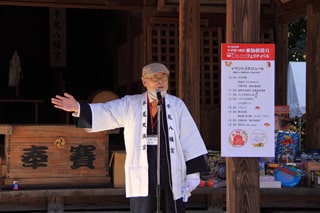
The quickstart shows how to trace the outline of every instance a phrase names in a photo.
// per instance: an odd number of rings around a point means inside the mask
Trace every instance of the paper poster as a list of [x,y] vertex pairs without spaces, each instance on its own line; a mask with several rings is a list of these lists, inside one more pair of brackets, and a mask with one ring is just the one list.
[[224,157],[274,157],[275,153],[274,128],[274,105],[274,83],[275,79],[274,56],[274,44],[222,44],[221,61],[221,155]]

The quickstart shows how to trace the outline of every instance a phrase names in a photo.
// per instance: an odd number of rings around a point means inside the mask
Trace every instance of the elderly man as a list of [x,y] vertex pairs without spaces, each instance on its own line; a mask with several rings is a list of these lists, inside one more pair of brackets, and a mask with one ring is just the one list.
[[[131,95],[104,103],[80,103],[71,95],[67,93],[62,96],[57,95],[50,100],[56,108],[71,112],[76,119],[76,126],[85,129],[90,132],[100,131],[123,127],[126,152],[125,171],[126,197],[130,198],[130,210],[134,213],[148,213],[155,212],[161,206],[162,212],[175,213],[184,213],[187,200],[191,193],[198,185],[200,181],[200,172],[207,170],[204,156],[207,151],[198,129],[192,117],[183,101],[177,97],[167,94],[168,86],[169,71],[166,66],[160,63],[152,63],[143,67],[141,79],[146,91],[141,94]],[[160,148],[160,156],[158,159],[158,148]],[[157,107],[159,100],[162,107]],[[159,171],[157,167],[159,161],[160,162]]]

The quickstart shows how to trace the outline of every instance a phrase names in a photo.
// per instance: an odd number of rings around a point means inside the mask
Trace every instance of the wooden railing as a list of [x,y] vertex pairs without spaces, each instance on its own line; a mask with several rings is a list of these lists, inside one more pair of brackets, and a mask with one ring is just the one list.
[[[1,106],[5,104],[26,104],[33,104],[34,106],[34,123],[36,124],[38,123],[39,113],[39,105],[40,103],[44,103],[44,100],[36,100],[18,99],[0,99],[0,106]],[[1,122],[2,113],[0,109],[0,120]]]

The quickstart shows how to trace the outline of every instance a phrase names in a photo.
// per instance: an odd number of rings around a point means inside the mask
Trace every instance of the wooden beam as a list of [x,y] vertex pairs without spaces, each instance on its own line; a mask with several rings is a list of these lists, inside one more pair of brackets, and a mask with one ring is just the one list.
[[[309,5],[313,5],[314,8],[320,8],[320,1],[316,0],[292,0],[284,4],[278,5],[278,12],[276,16],[277,21],[282,23],[286,23],[290,22],[290,21],[300,17],[306,16],[307,10],[307,6]],[[277,0],[276,0],[274,1],[279,1]]]
[[200,77],[200,65],[199,61],[200,57],[200,4],[199,0],[181,0],[179,8],[179,66],[178,77],[179,81],[178,86],[178,95],[183,99],[191,113],[196,123],[200,126],[200,83],[199,85]]
[[275,104],[278,105],[286,105],[287,103],[287,85],[288,85],[287,81],[288,59],[288,24],[278,23],[280,22],[275,22],[275,36],[276,34],[275,42],[277,45],[275,46],[276,50],[276,53],[280,53],[282,54],[277,54],[275,55],[276,59],[275,64],[276,62],[276,68],[275,79],[277,83],[275,85],[275,89],[276,95]]
[[[253,213],[260,212],[259,179],[258,158],[247,158],[233,157],[235,158],[226,157],[227,179],[227,195],[226,200],[228,213]],[[260,0],[227,0],[227,4],[226,43],[258,43],[260,38]]]
[[10,125],[0,125],[0,134],[8,135],[12,135],[12,126]]
[[[109,1],[103,0],[9,0],[0,0],[0,5],[22,6],[43,7],[69,8],[73,8],[98,9],[102,9],[125,10],[129,10],[133,9],[138,10],[142,10],[145,5],[144,4],[145,0],[107,0]],[[152,6],[155,7],[155,5]]]
[[320,94],[320,83],[319,85],[320,77],[320,61],[319,57],[320,53],[320,15],[320,9],[315,9],[314,5],[310,4],[307,9],[307,43],[306,52],[307,56],[306,73],[306,112],[306,148],[311,148],[315,149],[320,147],[320,104],[319,100]]

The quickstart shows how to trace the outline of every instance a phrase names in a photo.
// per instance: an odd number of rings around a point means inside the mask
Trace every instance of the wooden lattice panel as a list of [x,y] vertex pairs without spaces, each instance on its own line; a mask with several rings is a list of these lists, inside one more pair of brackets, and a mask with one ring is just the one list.
[[[222,41],[223,35],[221,28],[217,28],[205,26],[201,26],[201,43],[200,58],[201,62],[200,73],[200,101],[201,105],[218,106],[220,103],[220,45]],[[154,19],[151,24],[151,30],[150,37],[152,61],[159,61],[167,65],[171,72],[169,92],[172,94],[177,94],[177,78],[176,74],[178,70],[178,66],[179,62],[178,58],[179,52],[179,28],[177,20],[168,21],[168,19]]]
[[[200,47],[200,107],[209,107],[220,108],[220,92],[221,88],[220,79],[220,49],[225,37],[225,28],[210,26],[207,24],[201,26]],[[150,52],[152,56],[151,61],[158,61],[167,65],[171,73],[169,91],[172,94],[177,94],[177,76],[179,60],[178,58],[179,54],[179,27],[177,19],[169,19],[160,18],[156,19],[153,19],[151,23],[151,32],[149,32],[150,38],[148,41],[151,45]],[[273,31],[271,28],[261,32],[261,43],[274,43]]]
[[170,72],[169,92],[174,95],[177,94],[176,77],[179,61],[178,62],[179,48],[179,36],[178,32],[179,32],[178,24],[173,22],[163,22],[161,23],[156,21],[152,24],[151,31],[151,46],[152,62],[160,62],[165,64],[169,68]]
[[201,35],[200,58],[201,62],[200,64],[201,68],[200,79],[200,102],[201,106],[219,106],[220,104],[220,48],[222,41],[223,35],[222,28],[210,28],[201,28]]
[[273,29],[271,28],[268,29],[264,31],[261,31],[260,36],[260,43],[274,43],[274,38]]

